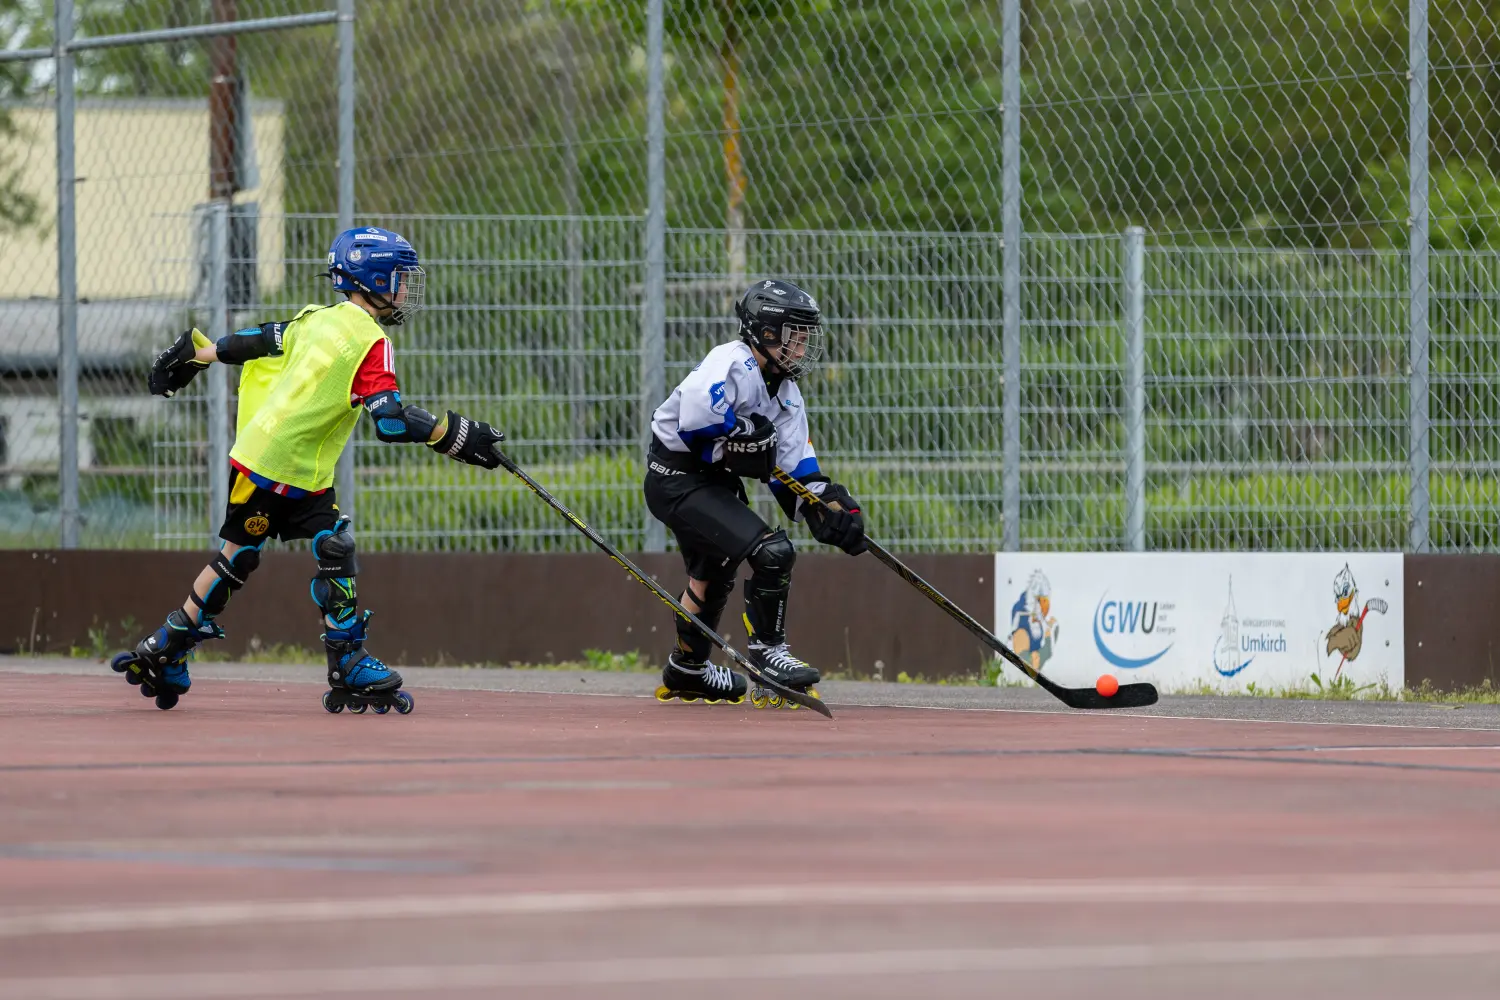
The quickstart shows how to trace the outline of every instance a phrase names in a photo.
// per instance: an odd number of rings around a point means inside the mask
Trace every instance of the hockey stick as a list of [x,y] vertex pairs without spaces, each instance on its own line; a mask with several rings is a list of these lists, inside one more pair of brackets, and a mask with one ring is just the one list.
[[678,615],[691,623],[730,657],[739,668],[759,685],[780,695],[783,699],[811,709],[831,719],[832,712],[819,697],[789,688],[769,678],[742,654],[729,645],[725,639],[690,612],[664,588],[633,563],[594,529],[567,508],[497,447],[496,453],[502,467],[522,481],[532,492],[559,513],[638,582],[645,586]]
[[[866,535],[869,551],[878,559],[989,647],[1055,697],[1071,708],[1091,710],[1145,707],[1158,701],[1158,692],[1152,684],[1141,682],[1120,685],[1115,695],[1106,697],[1092,687],[1070,688],[1058,685],[1027,663],[995,635],[938,591],[876,541]],[[809,503],[822,504],[822,500],[802,483],[778,467],[773,469],[773,477],[798,497]]]

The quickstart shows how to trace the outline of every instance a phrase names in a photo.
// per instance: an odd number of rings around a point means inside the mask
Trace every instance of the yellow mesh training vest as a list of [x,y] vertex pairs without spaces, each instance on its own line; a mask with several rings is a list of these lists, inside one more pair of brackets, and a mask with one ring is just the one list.
[[360,409],[350,405],[353,380],[369,349],[386,335],[373,317],[351,302],[330,307],[308,306],[284,330],[282,356],[257,359],[244,365],[240,379],[237,438],[230,457],[260,475],[297,488],[312,491],[323,490],[333,485],[335,465],[359,419]]

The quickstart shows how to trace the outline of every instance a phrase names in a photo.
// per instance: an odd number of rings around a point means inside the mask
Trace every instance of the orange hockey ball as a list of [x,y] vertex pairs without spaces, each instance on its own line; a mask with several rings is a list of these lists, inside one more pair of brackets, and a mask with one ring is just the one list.
[[1113,675],[1106,674],[1100,676],[1096,682],[1096,689],[1099,694],[1104,697],[1112,697],[1118,692],[1119,684],[1117,680]]

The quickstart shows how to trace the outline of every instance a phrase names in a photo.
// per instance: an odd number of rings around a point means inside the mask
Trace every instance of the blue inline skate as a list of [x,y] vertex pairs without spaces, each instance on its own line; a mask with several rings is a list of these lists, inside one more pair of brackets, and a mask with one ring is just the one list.
[[367,635],[367,622],[373,612],[366,611],[344,628],[329,627],[322,637],[327,651],[329,691],[323,695],[323,706],[328,713],[337,714],[348,708],[352,714],[363,714],[369,707],[382,716],[393,708],[400,714],[410,714],[415,704],[410,695],[400,690],[403,680],[400,674],[363,650],[363,643]]
[[140,642],[135,650],[118,654],[111,662],[112,670],[125,675],[126,682],[138,687],[144,697],[155,698],[158,709],[169,710],[177,704],[181,695],[189,690],[191,681],[186,663],[189,652],[204,640],[224,637],[222,629],[211,620],[194,625],[180,608],[169,614],[163,626]]

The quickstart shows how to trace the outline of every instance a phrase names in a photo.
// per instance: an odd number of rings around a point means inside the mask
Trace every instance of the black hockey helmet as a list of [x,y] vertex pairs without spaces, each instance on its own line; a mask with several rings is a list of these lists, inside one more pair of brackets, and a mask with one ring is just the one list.
[[806,374],[821,360],[824,350],[821,315],[817,302],[812,296],[791,282],[778,279],[769,279],[751,284],[734,307],[740,323],[740,336],[769,359],[774,369],[786,378],[794,381]]

